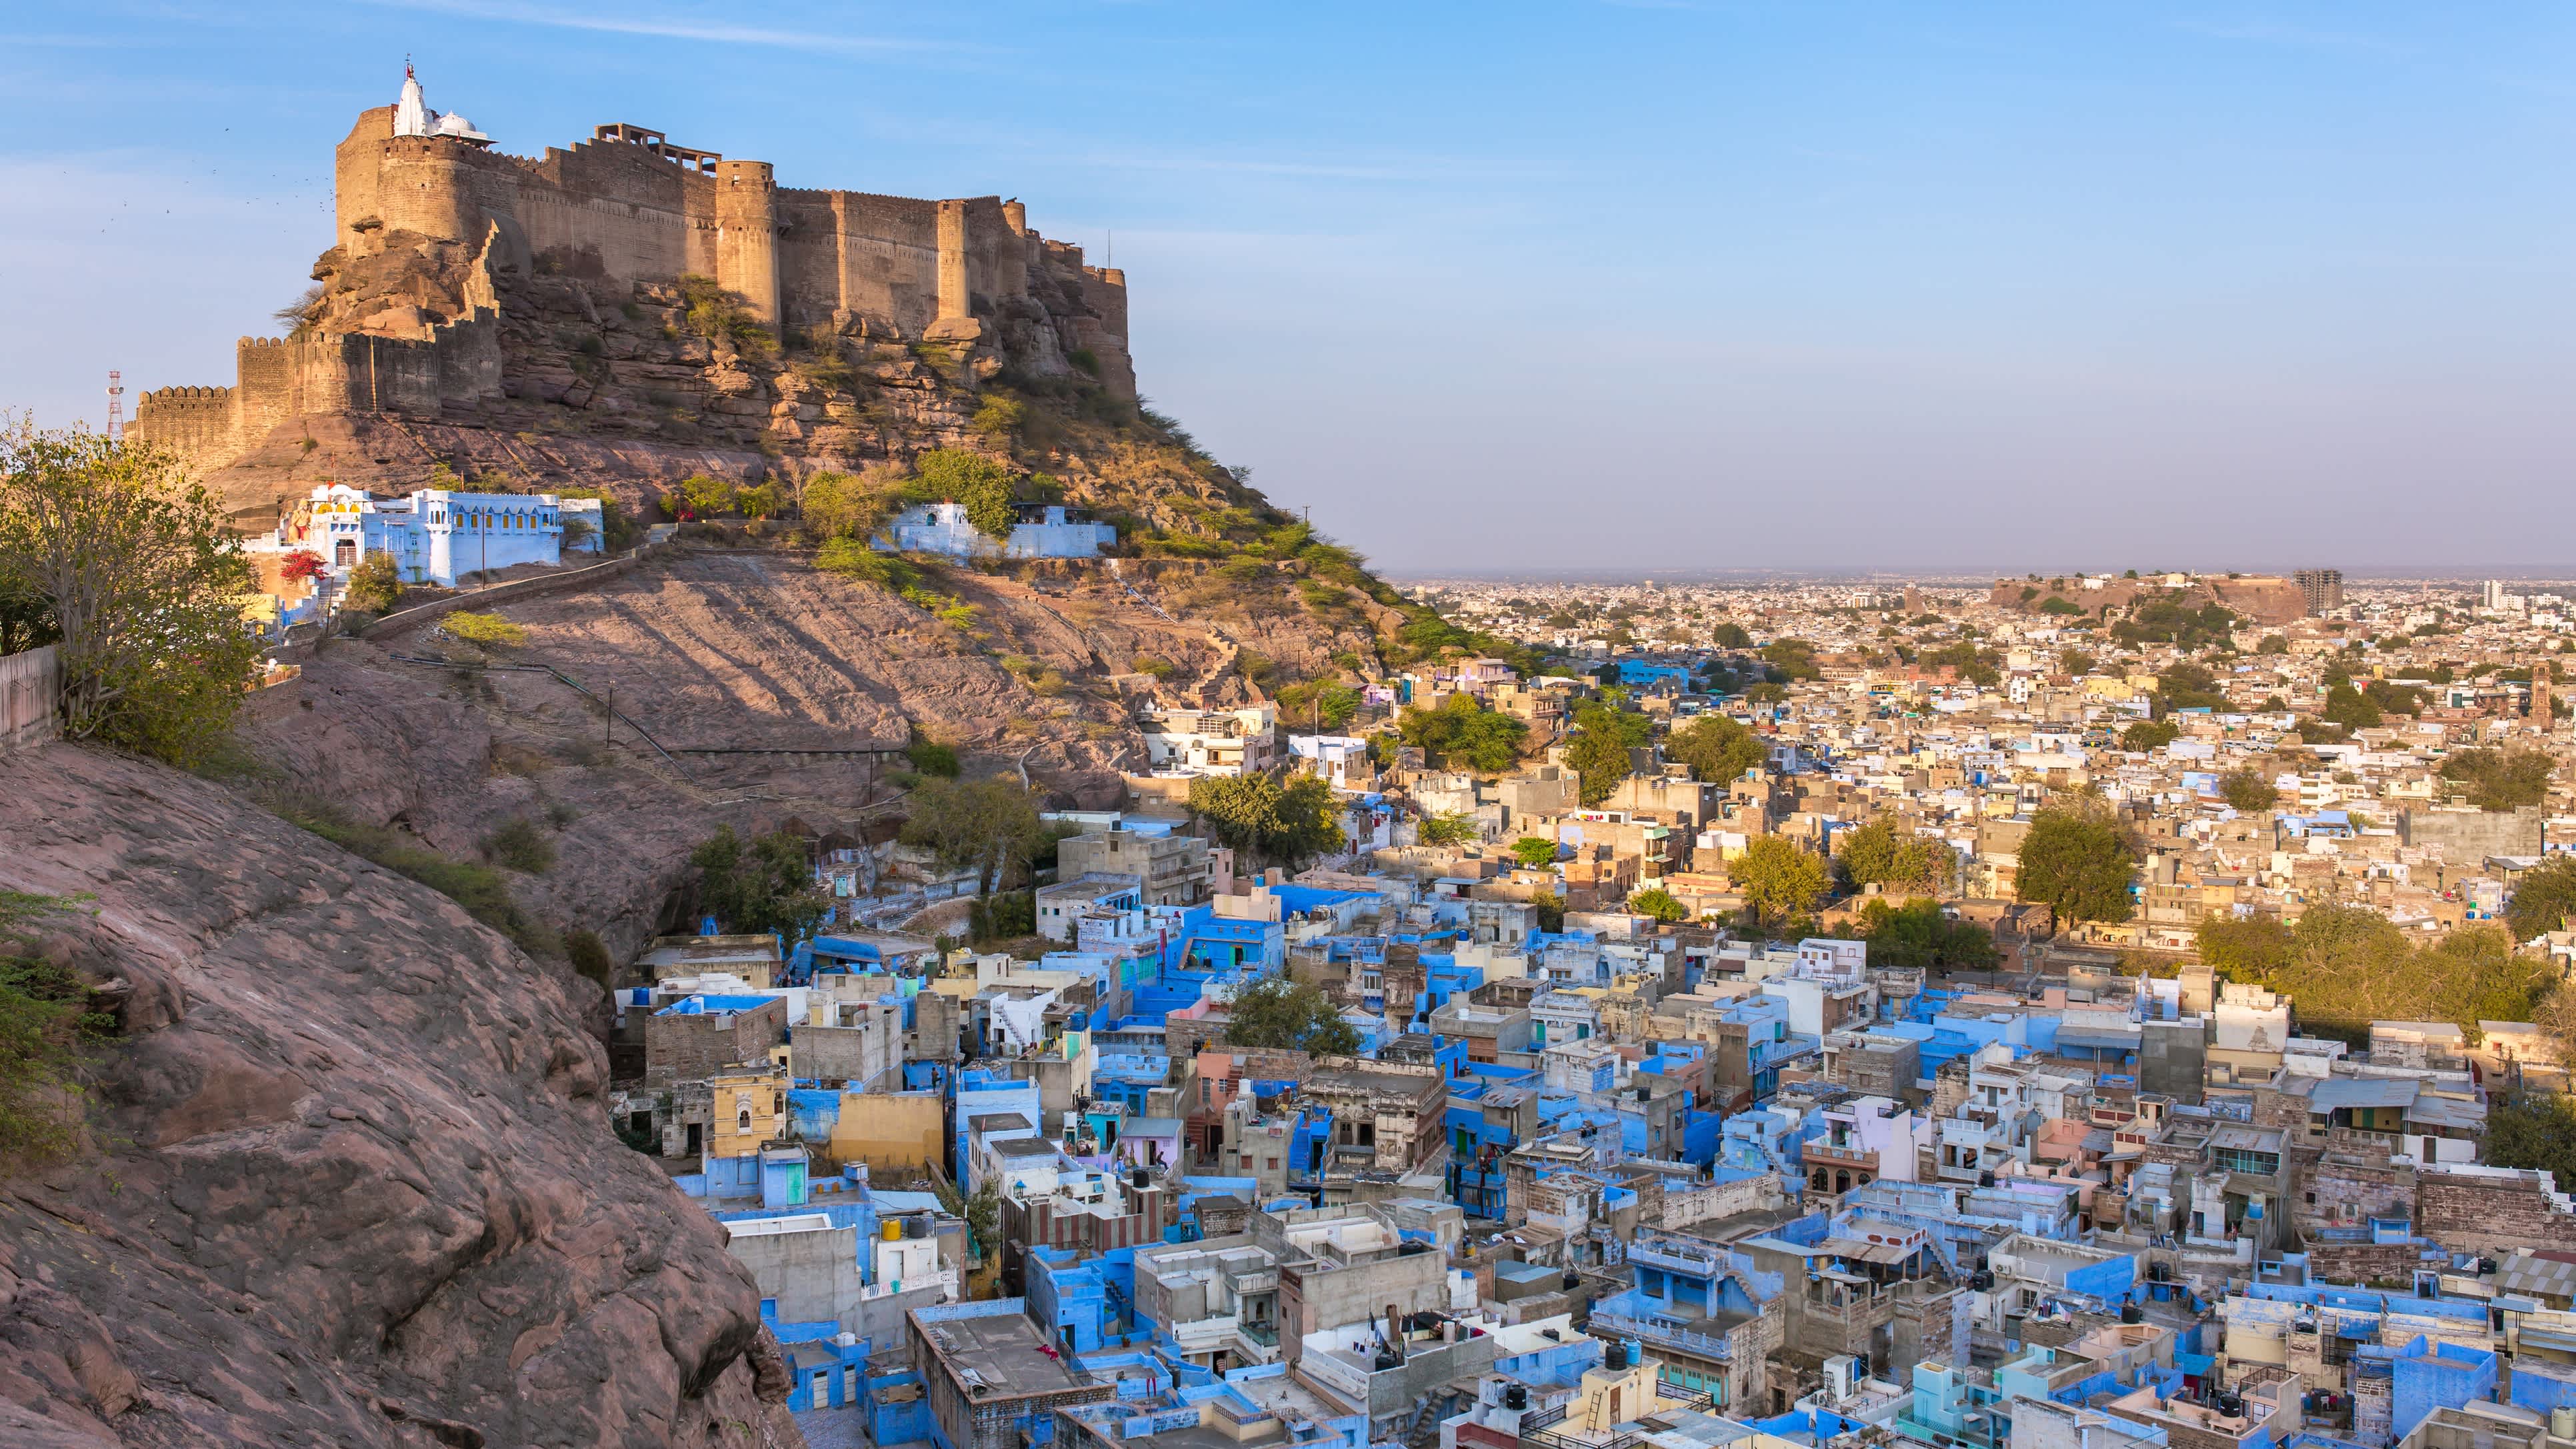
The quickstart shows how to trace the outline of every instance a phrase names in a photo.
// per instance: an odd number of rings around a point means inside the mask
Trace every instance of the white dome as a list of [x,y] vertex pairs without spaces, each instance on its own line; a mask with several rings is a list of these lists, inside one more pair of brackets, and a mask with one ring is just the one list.
[[469,120],[454,112],[444,115],[426,106],[423,90],[407,64],[406,75],[397,105],[392,134],[398,137],[445,137],[477,144],[488,144],[490,138],[475,129]]

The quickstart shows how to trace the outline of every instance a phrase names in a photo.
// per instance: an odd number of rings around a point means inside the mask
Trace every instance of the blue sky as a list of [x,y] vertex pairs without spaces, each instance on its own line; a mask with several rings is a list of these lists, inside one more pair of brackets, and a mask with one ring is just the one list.
[[391,101],[410,52],[431,98],[524,154],[626,119],[708,149],[775,162],[782,182],[928,196],[1019,195],[1034,226],[1127,267],[1143,391],[1276,499],[1400,572],[1581,568],[2565,567],[2576,375],[2576,6],[1628,3],[720,5],[336,2],[331,4],[16,6],[0,15],[0,261],[16,284],[0,344],[0,405],[97,421],[109,366],[136,388],[230,380],[230,344],[297,292],[329,234],[328,155],[358,109]]

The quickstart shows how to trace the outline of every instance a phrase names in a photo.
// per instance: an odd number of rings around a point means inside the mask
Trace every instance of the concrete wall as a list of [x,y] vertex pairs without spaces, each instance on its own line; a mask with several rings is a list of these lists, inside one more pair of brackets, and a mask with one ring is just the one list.
[[785,1026],[786,1001],[774,999],[753,1010],[695,1015],[657,1014],[647,1019],[647,1081],[658,1083],[707,1077],[732,1063],[765,1061],[769,1047],[781,1039]]
[[923,1165],[941,1158],[945,1131],[944,1103],[936,1093],[846,1093],[827,1149],[834,1159],[844,1163],[864,1161],[874,1166],[899,1167]]
[[2403,845],[2439,847],[2445,863],[2454,868],[2476,868],[2488,855],[2541,855],[2543,818],[2539,807],[2526,807],[2508,812],[2441,809],[2410,809],[2399,812],[2399,834]]
[[858,1268],[855,1226],[757,1235],[732,1234],[728,1251],[750,1271],[762,1297],[777,1299],[777,1318],[788,1322],[839,1321],[847,1331],[864,1332],[855,1325],[865,1287]]

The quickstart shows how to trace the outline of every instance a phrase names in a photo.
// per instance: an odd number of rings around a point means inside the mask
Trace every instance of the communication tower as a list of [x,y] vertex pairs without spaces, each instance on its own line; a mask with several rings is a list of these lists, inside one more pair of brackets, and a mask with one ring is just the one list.
[[110,442],[121,442],[124,423],[121,398],[125,390],[121,382],[121,371],[111,370],[108,374],[107,396],[106,435]]

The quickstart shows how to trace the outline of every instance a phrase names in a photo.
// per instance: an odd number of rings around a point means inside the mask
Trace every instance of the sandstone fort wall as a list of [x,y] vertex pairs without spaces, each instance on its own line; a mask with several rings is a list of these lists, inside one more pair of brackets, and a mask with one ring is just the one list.
[[798,328],[855,316],[881,319],[914,336],[940,318],[975,316],[977,302],[1024,295],[1032,269],[1055,259],[1082,282],[1079,299],[1101,316],[1085,320],[1093,349],[1125,351],[1124,274],[1082,267],[1080,251],[1029,233],[1022,207],[991,197],[938,202],[844,190],[779,188],[767,162],[719,160],[711,173],[675,163],[643,146],[620,141],[583,141],[533,159],[470,147],[445,138],[392,136],[393,107],[364,111],[336,154],[337,218],[343,239],[366,226],[476,243],[495,224],[511,246],[572,275],[636,282],[671,282],[685,274],[707,275],[746,297],[764,317]]
[[1081,312],[1051,319],[1063,352],[1089,350],[1106,387],[1133,398],[1124,273],[1085,265],[1081,249],[1029,231],[1023,206],[993,197],[933,200],[778,186],[770,165],[605,136],[528,159],[440,136],[393,136],[394,106],[365,110],[335,151],[336,220],[342,246],[376,246],[394,232],[454,244],[482,260],[469,316],[434,326],[422,340],[349,333],[239,341],[235,387],[161,389],[138,399],[135,435],[186,453],[200,468],[222,467],[255,447],[279,425],[312,413],[365,412],[436,419],[445,402],[499,395],[501,360],[492,267],[637,284],[703,274],[744,297],[762,319],[794,329],[874,320],[907,337],[974,338],[1004,303],[1026,303],[1042,271]]

